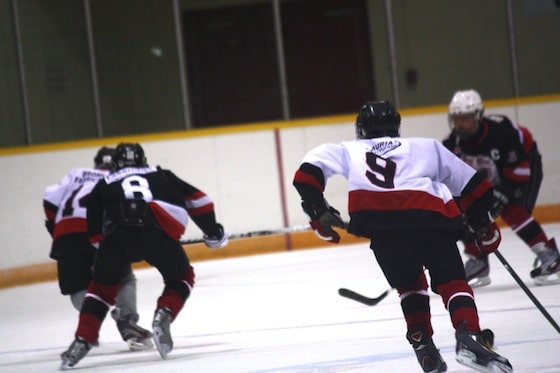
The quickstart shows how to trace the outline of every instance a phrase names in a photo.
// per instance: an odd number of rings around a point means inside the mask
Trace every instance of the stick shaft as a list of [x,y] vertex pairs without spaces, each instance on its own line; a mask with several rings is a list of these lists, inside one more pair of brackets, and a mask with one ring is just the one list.
[[503,255],[497,250],[495,254],[500,261],[506,269],[529,298],[554,328],[560,334],[560,327],[548,312],[542,305],[534,295],[522,281],[517,274],[509,264]]

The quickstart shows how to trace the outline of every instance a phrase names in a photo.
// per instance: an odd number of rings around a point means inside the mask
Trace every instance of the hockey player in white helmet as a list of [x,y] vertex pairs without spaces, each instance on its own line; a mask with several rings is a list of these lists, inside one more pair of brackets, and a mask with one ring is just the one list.
[[[477,91],[470,89],[458,91],[453,95],[449,105],[448,120],[451,132],[443,142],[445,146],[474,168],[484,173],[495,189],[494,205],[491,212],[494,217],[499,216],[536,255],[534,269],[529,273],[537,285],[560,283],[560,257],[555,239],[549,239],[539,223],[532,215],[543,176],[541,156],[531,133],[526,127],[513,124],[508,117],[501,115],[484,115],[484,106],[480,95]],[[474,248],[472,238],[465,237],[463,241],[468,259],[465,264],[468,279],[473,287],[491,284],[488,257]]]
[[[115,167],[113,160],[115,148],[101,147],[94,158],[94,168],[74,168],[57,184],[47,187],[44,193],[43,204],[46,219],[45,224],[53,239],[50,253],[50,257],[57,261],[58,280],[61,293],[69,296],[75,309],[79,312],[83,304],[87,289],[92,277],[92,270],[97,250],[89,241],[87,234],[86,211],[85,202],[89,194],[98,181],[108,175]],[[127,342],[131,350],[141,350],[153,347],[151,340],[151,332],[137,325],[139,317],[136,307],[136,278],[131,270],[123,279],[115,308],[111,311],[122,339]]]
[[493,339],[490,329],[481,330],[473,292],[466,280],[457,242],[465,229],[465,223],[459,203],[465,213],[479,251],[490,253],[497,249],[501,238],[499,228],[488,216],[492,201],[492,186],[483,176],[451,153],[438,140],[423,138],[399,138],[401,116],[388,101],[368,102],[360,108],[355,125],[357,139],[334,144],[323,144],[309,151],[304,157],[294,177],[293,184],[301,196],[303,210],[309,217],[311,226],[319,238],[337,244],[341,238],[333,227],[344,227],[339,212],[326,202],[324,194],[328,179],[334,175],[341,175],[348,179],[348,210],[350,217],[348,232],[371,240],[370,246],[389,284],[398,291],[407,330],[406,336],[424,372],[445,372],[447,367],[432,339],[434,332],[432,328],[427,278],[423,270],[429,271],[432,289],[440,295],[449,314],[456,338],[456,359],[460,363],[481,371],[512,372],[511,363],[492,349]]

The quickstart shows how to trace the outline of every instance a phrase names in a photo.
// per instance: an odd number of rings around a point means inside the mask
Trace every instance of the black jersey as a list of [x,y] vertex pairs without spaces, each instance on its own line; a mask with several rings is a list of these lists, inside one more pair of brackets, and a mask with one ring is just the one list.
[[484,173],[489,181],[495,186],[507,194],[510,199],[521,198],[525,186],[531,177],[531,171],[529,155],[524,147],[528,148],[534,143],[527,129],[513,124],[506,116],[500,115],[484,116],[477,132],[471,139],[465,140],[461,139],[453,132],[442,142],[445,146],[474,168]]
[[156,167],[127,167],[114,172],[98,182],[90,195],[87,208],[88,232],[92,243],[98,243],[106,234],[119,225],[134,226],[145,226],[149,225],[158,226],[172,238],[179,239],[186,229],[189,215],[205,234],[214,231],[216,225],[213,201],[204,192],[177,177],[173,172]]

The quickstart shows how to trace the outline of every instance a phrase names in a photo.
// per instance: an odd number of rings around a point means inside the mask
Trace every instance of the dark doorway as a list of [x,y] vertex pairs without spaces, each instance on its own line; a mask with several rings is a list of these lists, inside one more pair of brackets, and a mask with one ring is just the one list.
[[350,113],[355,112],[364,101],[375,99],[374,82],[368,23],[365,0],[290,0],[280,2],[287,82],[289,111],[291,118],[282,118],[282,103],[272,4],[264,3],[218,8],[188,10],[183,13],[186,50],[188,86],[193,123],[195,127],[203,127],[244,122],[264,121]]
[[261,121],[282,119],[282,109],[274,31],[273,13],[271,4],[255,4],[249,5],[188,11],[184,12],[183,19],[185,34],[188,84],[193,123],[195,127],[204,127],[232,123]]
[[292,117],[304,117],[355,112],[364,101],[375,99],[374,83],[366,5],[364,0],[298,0],[296,1],[283,1],[281,7],[288,82],[290,110]]

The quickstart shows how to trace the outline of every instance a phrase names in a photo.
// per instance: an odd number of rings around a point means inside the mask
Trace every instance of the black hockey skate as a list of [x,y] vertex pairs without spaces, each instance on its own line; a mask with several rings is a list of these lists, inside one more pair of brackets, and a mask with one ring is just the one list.
[[125,315],[122,315],[119,309],[115,308],[111,313],[112,318],[116,321],[117,327],[122,338],[128,345],[130,350],[137,351],[149,349],[153,347],[152,338],[152,333],[136,324],[139,318],[138,314],[134,313]]
[[170,352],[172,351],[173,347],[173,342],[170,331],[170,325],[173,319],[172,315],[171,310],[165,307],[158,307],[155,312],[152,326],[153,330],[153,338],[157,349],[162,359],[165,359]]
[[456,349],[456,361],[461,364],[481,372],[496,372],[509,373],[513,372],[513,368],[507,359],[493,351],[493,341],[494,337],[492,331],[487,328],[479,333],[464,330],[464,321],[456,332],[456,338],[457,342]]
[[447,365],[441,356],[432,339],[425,340],[422,331],[412,333],[407,333],[407,338],[413,347],[419,363],[424,372],[431,373],[447,372]]
[[66,370],[74,366],[84,357],[85,357],[90,350],[92,345],[84,339],[80,337],[76,337],[69,347],[67,351],[63,352],[60,356],[61,356],[62,362],[60,366],[60,370]]

